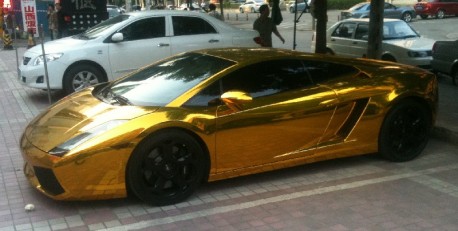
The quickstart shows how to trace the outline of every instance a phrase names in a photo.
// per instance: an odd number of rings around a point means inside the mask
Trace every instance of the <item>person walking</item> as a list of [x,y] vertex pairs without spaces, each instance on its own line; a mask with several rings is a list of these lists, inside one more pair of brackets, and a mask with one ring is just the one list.
[[56,3],[55,6],[57,22],[57,37],[55,38],[59,39],[66,36],[66,32],[67,28],[65,18],[65,14],[60,3]]
[[224,20],[223,19],[220,13],[216,11],[216,5],[214,3],[210,3],[208,7],[209,7],[209,11],[208,14],[220,20]]
[[53,4],[49,4],[48,6],[47,15],[48,23],[48,27],[51,41],[52,40],[57,39],[58,27],[57,14],[56,12]]
[[272,33],[273,33],[283,42],[281,43],[285,43],[285,41],[281,34],[279,33],[275,24],[271,18],[269,17],[270,11],[270,10],[267,4],[263,5],[259,8],[260,16],[260,17],[256,19],[253,25],[253,29],[259,32],[261,40],[261,45],[264,47],[272,47]]

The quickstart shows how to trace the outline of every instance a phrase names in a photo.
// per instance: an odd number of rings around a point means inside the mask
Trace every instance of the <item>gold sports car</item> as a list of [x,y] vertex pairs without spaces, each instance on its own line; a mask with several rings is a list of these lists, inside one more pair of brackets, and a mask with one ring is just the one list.
[[66,97],[53,105],[30,122],[23,134],[20,146],[25,163],[24,172],[33,186],[46,195],[56,200],[81,200],[118,198],[132,194],[146,202],[155,205],[173,204],[187,199],[202,182],[218,180],[330,159],[358,155],[376,153],[391,161],[406,161],[417,157],[425,147],[435,120],[438,95],[436,75],[424,70],[395,63],[363,59],[350,59],[285,50],[257,48],[253,49],[226,48],[203,50],[185,53],[154,63],[113,82],[99,84]]

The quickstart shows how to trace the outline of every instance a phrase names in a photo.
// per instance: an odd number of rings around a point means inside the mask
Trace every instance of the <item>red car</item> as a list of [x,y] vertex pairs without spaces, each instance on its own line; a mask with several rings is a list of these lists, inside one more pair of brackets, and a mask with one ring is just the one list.
[[447,15],[453,15],[458,16],[458,0],[423,0],[415,4],[414,8],[418,16],[419,14],[422,19],[426,19],[429,15],[430,16],[440,19],[444,18]]

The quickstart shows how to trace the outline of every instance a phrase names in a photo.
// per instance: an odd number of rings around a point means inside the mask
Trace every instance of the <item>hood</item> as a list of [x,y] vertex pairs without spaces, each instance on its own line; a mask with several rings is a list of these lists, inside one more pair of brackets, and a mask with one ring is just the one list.
[[25,131],[25,137],[35,146],[41,150],[47,152],[52,149],[75,136],[81,133],[83,128],[92,128],[110,121],[119,120],[131,120],[154,111],[159,107],[147,108],[132,106],[116,106],[108,104],[93,97],[90,90],[84,90],[83,92],[74,94],[63,99],[35,118],[28,126]]
[[411,50],[432,50],[433,45],[435,41],[431,39],[420,37],[421,38],[403,39],[384,40],[383,43],[389,44]]
[[[64,52],[68,50],[74,49],[78,49],[85,44],[88,43],[89,40],[76,39],[71,37],[67,37],[60,39],[51,41],[44,43],[45,51],[47,53],[55,53]],[[27,52],[29,52],[37,54],[42,54],[42,48],[41,44],[39,44],[27,50]]]

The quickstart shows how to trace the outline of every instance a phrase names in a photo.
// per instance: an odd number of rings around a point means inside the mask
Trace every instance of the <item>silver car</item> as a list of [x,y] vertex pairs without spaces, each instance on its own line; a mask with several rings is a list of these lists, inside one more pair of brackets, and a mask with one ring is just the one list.
[[[384,19],[382,45],[382,54],[381,59],[383,60],[401,63],[420,67],[426,69],[431,69],[432,52],[432,48],[435,41],[421,36],[404,21],[397,19]],[[365,58],[367,55],[369,27],[369,18],[362,19],[349,19],[338,22],[329,28],[327,32],[327,44],[328,53],[343,56],[357,58]],[[315,51],[315,42],[313,39],[312,44],[312,50]]]
[[[416,17],[416,13],[413,7],[409,6],[396,6],[392,4],[385,2],[384,5],[384,18],[388,18],[401,19],[407,22],[409,22]],[[341,12],[341,19],[356,18],[369,18],[370,11],[370,7],[371,3],[369,2],[363,2],[353,6],[347,10]]]

